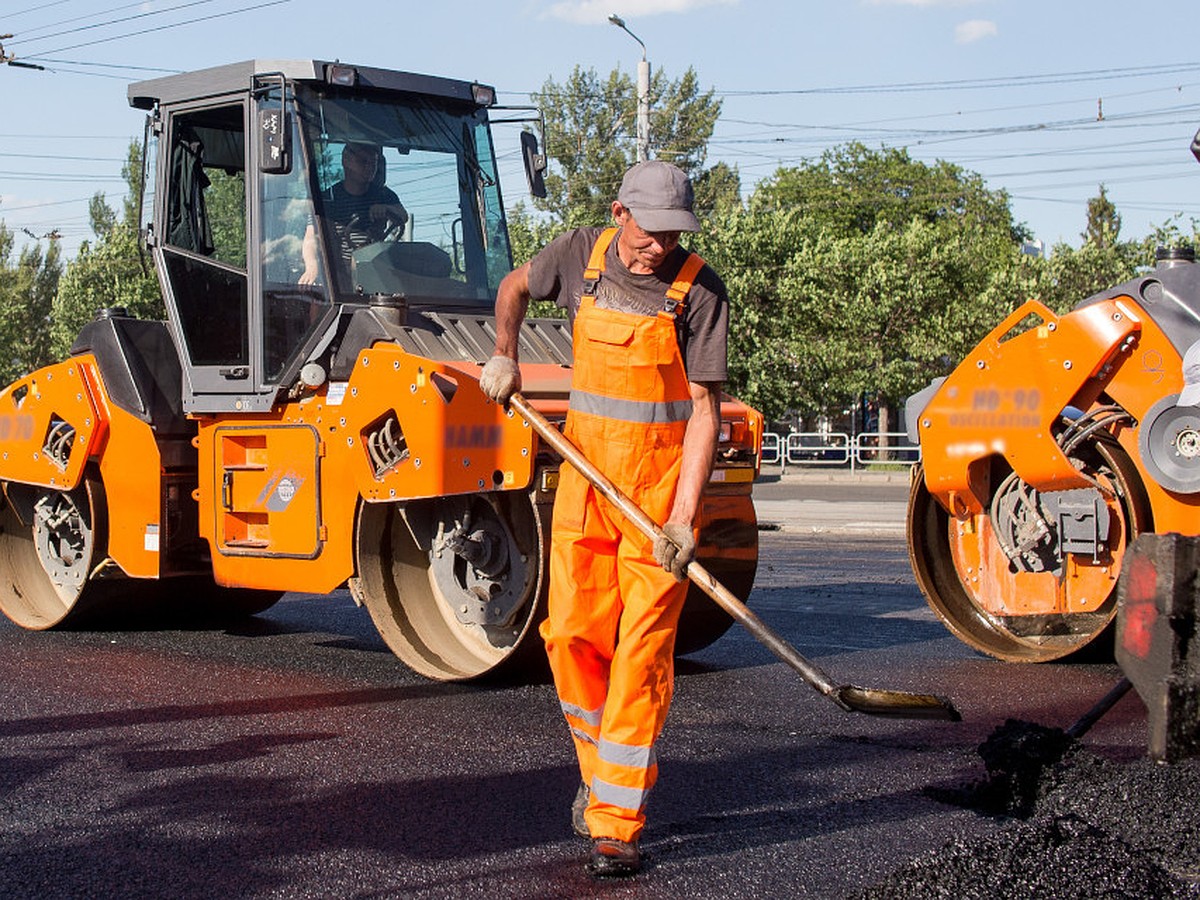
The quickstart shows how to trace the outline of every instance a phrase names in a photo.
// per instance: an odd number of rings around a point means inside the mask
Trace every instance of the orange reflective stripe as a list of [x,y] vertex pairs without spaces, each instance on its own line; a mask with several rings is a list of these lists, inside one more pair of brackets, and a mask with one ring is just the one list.
[[604,230],[598,237],[594,245],[587,265],[584,272],[585,293],[590,293],[586,288],[587,283],[597,281],[605,268],[605,253],[619,230],[615,226]]
[[667,303],[667,311],[672,311],[676,314],[682,312],[684,304],[696,277],[705,265],[705,260],[695,253],[691,253],[679,271],[671,287],[666,293],[667,300],[674,301],[674,304]]

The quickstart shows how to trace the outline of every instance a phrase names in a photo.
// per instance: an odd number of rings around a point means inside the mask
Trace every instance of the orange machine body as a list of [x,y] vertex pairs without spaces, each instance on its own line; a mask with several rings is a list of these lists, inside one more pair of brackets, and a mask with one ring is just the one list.
[[201,512],[201,533],[212,547],[214,575],[219,584],[324,593],[336,588],[354,573],[354,517],[359,500],[370,503],[527,488],[532,478],[535,436],[521,418],[488,401],[475,380],[449,365],[414,356],[395,346],[379,345],[363,351],[348,382],[323,386],[319,392],[276,409],[271,416],[203,418],[196,441],[199,453],[198,501]]
[[[1183,385],[1182,352],[1190,343],[1190,320],[1200,321],[1180,300],[1164,315],[1162,297],[1185,296],[1193,270],[1147,276],[1094,297],[1060,317],[1037,301],[1028,301],[998,325],[946,379],[909,403],[910,426],[919,436],[923,459],[910,501],[909,545],[918,581],[933,607],[961,637],[984,651],[1009,659],[1055,658],[1073,647],[1065,637],[1061,648],[1046,650],[1056,635],[1084,634],[1111,621],[1115,608],[1115,590],[1127,548],[1141,531],[1200,534],[1200,490],[1183,489],[1161,473],[1173,465],[1167,448],[1176,436],[1163,422],[1182,420],[1172,401]],[[931,524],[930,502],[941,508],[944,522]]]
[[[522,418],[488,401],[478,388],[478,366],[446,364],[415,356],[394,345],[380,344],[363,352],[348,382],[328,384],[265,415],[197,416],[195,485],[165,466],[151,427],[110,401],[94,358],[88,353],[34,372],[0,392],[0,481],[69,491],[79,486],[89,462],[97,468],[108,499],[108,555],[128,577],[157,578],[169,571],[161,558],[168,491],[190,491],[199,509],[199,533],[209,544],[216,583],[228,586],[327,593],[354,575],[354,529],[358,505],[504,490],[528,490],[533,479],[537,439]],[[729,531],[754,520],[749,489],[757,470],[743,465],[717,467],[699,520],[709,549],[727,554],[743,546],[748,560],[757,555],[743,535],[733,542]],[[761,414],[734,399],[723,401],[724,444],[739,447],[739,457],[757,460],[763,428]],[[547,366],[531,380],[552,397],[534,401],[552,420],[564,417],[569,370]]]
[[13,383],[0,393],[0,481],[69,491],[79,487],[89,463],[95,465],[116,509],[110,514],[108,544],[110,558],[130,577],[155,578],[161,574],[160,535],[163,524],[163,493],[170,476],[163,469],[158,445],[149,426],[111,402],[103,386],[96,360],[90,353],[39,370]]

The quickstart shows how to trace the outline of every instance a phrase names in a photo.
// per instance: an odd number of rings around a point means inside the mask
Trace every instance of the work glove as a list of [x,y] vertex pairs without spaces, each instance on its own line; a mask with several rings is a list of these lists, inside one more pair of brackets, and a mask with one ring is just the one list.
[[498,354],[492,356],[481,370],[480,386],[484,394],[497,403],[504,404],[521,388],[521,377],[518,362],[507,356]]
[[678,523],[668,523],[663,526],[661,534],[655,538],[653,550],[654,558],[665,570],[671,572],[678,582],[685,580],[687,566],[695,558],[695,540],[693,530],[690,524]]

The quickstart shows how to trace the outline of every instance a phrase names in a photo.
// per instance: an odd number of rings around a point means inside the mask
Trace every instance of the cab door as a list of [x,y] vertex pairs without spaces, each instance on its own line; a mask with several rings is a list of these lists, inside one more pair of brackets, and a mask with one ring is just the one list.
[[184,412],[248,411],[256,408],[252,356],[253,339],[248,276],[246,103],[239,99],[204,105],[185,105],[164,111],[164,151],[158,160],[164,186],[156,217],[155,256],[184,370]]

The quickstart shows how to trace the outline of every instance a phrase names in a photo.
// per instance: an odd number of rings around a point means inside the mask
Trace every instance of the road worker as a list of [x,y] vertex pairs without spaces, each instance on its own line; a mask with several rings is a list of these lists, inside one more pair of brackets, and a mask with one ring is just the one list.
[[661,161],[647,161],[628,169],[611,209],[615,228],[580,228],[562,235],[501,282],[496,302],[497,348],[481,374],[481,388],[500,404],[521,388],[517,334],[531,298],[552,299],[567,310],[572,323],[574,368],[565,433],[596,466],[664,528],[665,538],[649,540],[567,463],[561,469],[553,516],[548,615],[541,628],[559,699],[574,742],[583,781],[571,809],[574,831],[593,841],[586,867],[595,876],[631,876],[641,869],[639,839],[645,823],[645,803],[658,774],[654,746],[664,724],[673,689],[673,654],[677,625],[687,589],[685,570],[695,553],[695,529],[702,491],[710,476],[718,438],[720,385],[726,378],[727,295],[722,281],[700,258],[679,246],[680,233],[698,231],[691,182],[680,169]]

